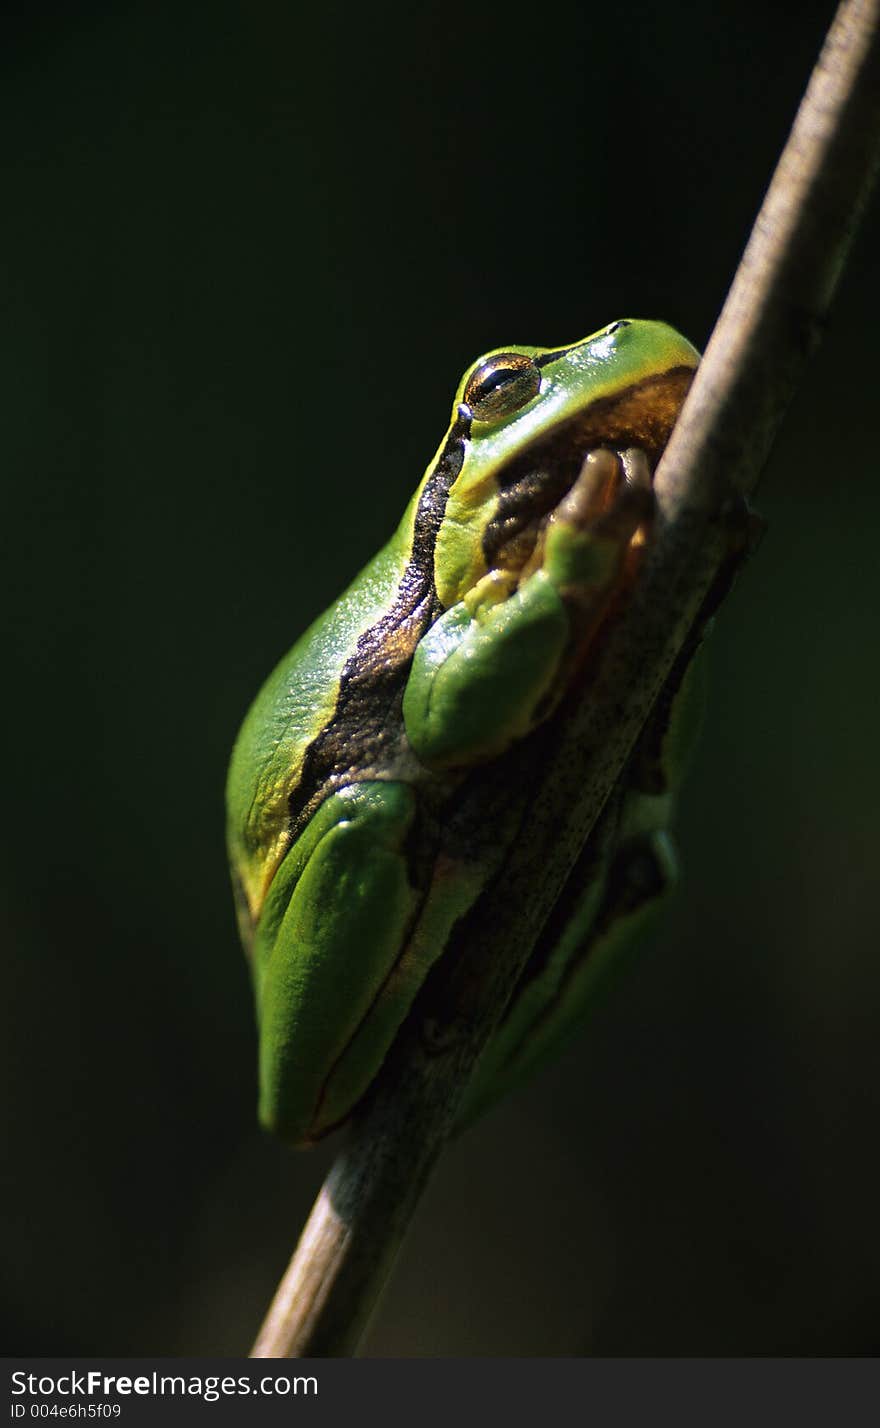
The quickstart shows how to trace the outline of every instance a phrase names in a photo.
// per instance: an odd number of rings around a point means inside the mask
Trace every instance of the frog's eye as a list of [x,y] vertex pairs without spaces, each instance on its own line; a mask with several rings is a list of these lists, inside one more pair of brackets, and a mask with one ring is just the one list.
[[618,320],[611,324],[606,330],[605,335],[610,336],[619,330],[627,327],[631,324],[630,320]]
[[516,353],[500,353],[489,358],[473,371],[465,387],[463,399],[470,409],[475,420],[482,422],[497,422],[507,417],[528,403],[540,391],[541,377],[539,368],[529,356]]

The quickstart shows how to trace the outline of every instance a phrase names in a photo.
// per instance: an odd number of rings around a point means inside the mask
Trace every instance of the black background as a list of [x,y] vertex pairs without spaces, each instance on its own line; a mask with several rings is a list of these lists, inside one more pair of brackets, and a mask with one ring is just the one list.
[[[226,760],[240,717],[273,662],[388,535],[442,433],[460,369],[483,349],[507,342],[566,343],[621,315],[663,317],[704,344],[831,14],[826,4],[384,6],[142,3],[32,8],[3,20],[0,60],[4,286],[2,347],[6,705],[3,1049],[5,1350],[33,1354],[242,1353],[335,1149],[299,1156],[254,1128],[254,1038],[247,973],[236,940],[224,861],[222,795]],[[373,1355],[863,1353],[878,1350],[878,980],[877,531],[878,207],[854,254],[826,341],[792,409],[759,498],[771,530],[713,634],[711,708],[678,819],[686,877],[657,938],[564,1059],[448,1149],[366,1344]]]

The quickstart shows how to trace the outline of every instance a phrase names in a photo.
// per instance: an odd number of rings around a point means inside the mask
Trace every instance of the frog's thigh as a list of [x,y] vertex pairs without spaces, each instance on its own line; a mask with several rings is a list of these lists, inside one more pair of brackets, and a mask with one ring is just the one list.
[[[409,883],[403,845],[415,812],[414,792],[404,783],[376,781],[354,785],[332,795],[321,807],[302,836],[310,845],[293,887],[259,975],[260,1051],[260,1118],[263,1124],[296,1142],[312,1139],[345,1115],[382,1061],[408,1006],[400,992],[395,1005],[383,1007],[383,987],[403,945],[419,896]],[[356,1032],[359,1062],[346,1079],[352,1095],[346,1104],[344,1089],[330,1096],[327,1085]],[[296,847],[288,856],[296,861]]]
[[495,756],[533,727],[536,706],[551,689],[570,638],[569,616],[557,589],[543,571],[538,571],[505,601],[471,614],[464,601],[452,607],[432,626],[417,648],[402,704],[407,735],[417,756],[431,766],[464,764]]

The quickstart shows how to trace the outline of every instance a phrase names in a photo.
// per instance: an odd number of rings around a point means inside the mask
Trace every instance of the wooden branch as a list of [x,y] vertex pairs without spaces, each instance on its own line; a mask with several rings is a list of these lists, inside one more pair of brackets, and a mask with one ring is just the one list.
[[[731,513],[754,488],[794,386],[820,335],[880,154],[880,0],[844,0],[832,26],[719,321],[656,477],[657,521],[633,600],[613,627],[588,695],[553,721],[553,739],[510,755],[503,772],[531,790],[527,838],[515,844],[501,875],[467,921],[467,952],[425,988],[322,1190],[253,1349],[253,1356],[342,1355],[354,1352],[452,1121],[472,1069],[600,812],[728,554]],[[492,781],[481,787],[481,798],[492,797]]]

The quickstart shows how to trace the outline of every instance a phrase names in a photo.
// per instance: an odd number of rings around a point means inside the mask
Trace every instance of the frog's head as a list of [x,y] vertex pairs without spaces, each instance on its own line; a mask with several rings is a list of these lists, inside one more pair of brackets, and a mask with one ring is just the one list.
[[646,452],[652,473],[667,442],[700,357],[692,345],[665,323],[642,320],[619,320],[578,343],[562,348],[509,347],[488,353],[467,369],[455,396],[452,431],[461,439],[462,465],[451,487],[435,546],[435,583],[439,599],[446,608],[464,596],[491,568],[522,569],[549,513],[573,486],[587,453],[598,446],[621,451],[635,446]]

